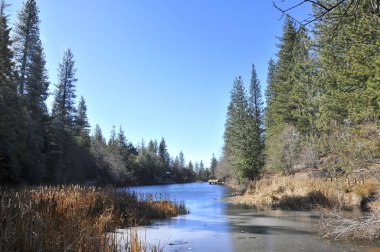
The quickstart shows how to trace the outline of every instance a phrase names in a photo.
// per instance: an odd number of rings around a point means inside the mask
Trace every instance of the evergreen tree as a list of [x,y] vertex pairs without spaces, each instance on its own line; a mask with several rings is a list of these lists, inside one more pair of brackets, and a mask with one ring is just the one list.
[[108,143],[108,147],[112,148],[110,149],[115,149],[116,151],[117,147],[116,131],[116,129],[115,125],[113,125],[111,130],[110,137]]
[[166,142],[165,142],[164,138],[162,138],[159,145],[158,150],[158,154],[161,166],[163,170],[167,170],[169,167],[170,160],[168,151],[167,150]]
[[128,141],[125,135],[123,128],[120,125],[119,130],[119,131],[117,135],[117,145],[119,154],[121,155],[125,163],[125,167],[126,169],[130,169],[132,166],[132,156],[134,156],[138,155],[137,149],[134,147],[132,143]]
[[[324,130],[329,131],[336,125],[345,124],[359,124],[372,119],[374,114],[369,101],[371,99],[368,95],[369,81],[375,70],[375,60],[380,48],[378,41],[380,35],[379,24],[379,20],[372,15],[373,10],[368,1],[357,2],[355,9],[355,15],[346,15],[344,18],[337,20],[334,15],[344,12],[347,8],[350,8],[349,3],[343,3],[336,8],[317,24],[315,31],[316,43],[320,45],[317,49],[319,71],[321,72],[320,81],[322,94],[320,98],[320,107],[319,112],[320,116],[318,126]],[[322,10],[315,7],[315,16]],[[339,25],[339,29],[335,28]]]
[[317,99],[318,89],[316,83],[316,77],[318,74],[316,67],[315,61],[311,55],[310,48],[311,41],[308,37],[304,28],[300,28],[294,43],[293,54],[293,66],[292,70],[289,74],[289,80],[292,85],[292,90],[291,90],[288,103],[291,110],[292,125],[296,128],[297,131],[304,135],[311,135],[315,134],[316,128],[317,105],[316,101]]
[[154,144],[153,140],[150,140],[148,144],[147,149],[148,153],[149,153],[153,156],[157,155],[156,154],[155,144]]
[[265,111],[265,151],[267,159],[267,168],[282,169],[281,155],[284,151],[283,140],[284,136],[290,137],[288,133],[290,129],[296,128],[295,133],[311,134],[315,134],[315,120],[317,112],[316,97],[318,93],[315,83],[316,68],[310,53],[310,43],[305,30],[300,28],[297,33],[297,27],[291,19],[287,16],[283,28],[283,34],[280,40],[277,64],[270,60],[268,68],[267,89],[266,93],[267,101],[267,105]]
[[[266,103],[269,104],[270,104],[272,100],[272,99],[275,95],[274,90],[275,92],[273,85],[275,78],[276,66],[276,62],[271,58],[268,63],[267,76],[267,88],[265,92]],[[272,107],[269,105],[268,105],[268,107]]]
[[210,164],[210,176],[214,178],[215,178],[215,170],[218,164],[218,162],[214,155],[214,154],[213,152]]
[[252,127],[249,133],[251,142],[250,147],[250,152],[251,166],[249,178],[253,179],[257,177],[262,168],[264,164],[264,136],[263,113],[264,111],[261,90],[261,86],[259,81],[257,75],[254,65],[252,65],[252,74],[250,86],[249,109],[251,115],[252,121]]
[[205,167],[203,161],[201,160],[199,164],[198,173],[198,179],[203,181],[204,180],[206,179],[205,174]]
[[9,180],[15,180],[19,175],[20,169],[17,158],[18,153],[17,134],[18,109],[17,98],[17,90],[14,73],[13,72],[13,54],[11,50],[10,28],[8,28],[8,18],[5,13],[5,10],[7,6],[4,0],[0,1],[0,182],[9,182]]
[[90,147],[90,127],[87,116],[87,107],[84,99],[82,95],[81,97],[76,111],[75,124],[76,130],[77,142],[82,146],[84,146],[88,148]]
[[34,0],[27,0],[23,5],[22,9],[18,14],[14,36],[14,48],[16,68],[18,73],[18,91],[21,103],[22,114],[20,116],[23,120],[23,124],[20,125],[20,141],[21,143],[19,159],[23,169],[22,173],[23,178],[32,183],[40,183],[45,175],[46,142],[47,116],[46,100],[48,95],[47,91],[49,84],[45,64],[46,64],[42,46],[40,39],[39,26],[38,8]]
[[59,65],[58,72],[58,85],[57,83],[56,88],[55,98],[53,106],[52,114],[54,121],[56,127],[62,130],[65,130],[69,132],[72,130],[76,111],[74,104],[75,104],[75,83],[78,81],[75,77],[76,70],[74,65],[75,63],[72,52],[69,48],[64,54],[62,61]]
[[122,126],[119,126],[119,131],[117,135],[117,140],[116,140],[118,148],[122,149],[123,148],[127,147],[128,143],[128,142],[123,129]]
[[290,102],[289,104],[289,99],[293,85],[290,75],[294,66],[294,47],[296,43],[297,35],[295,24],[290,17],[287,17],[284,24],[282,37],[278,39],[280,40],[279,49],[278,58],[276,65],[270,62],[268,74],[268,86],[267,97],[269,98],[266,112],[267,122],[270,123],[266,125],[270,134],[272,129],[272,128],[281,127],[286,123],[293,124],[292,109]]
[[185,167],[185,160],[183,151],[180,151],[179,156],[179,165],[180,169],[186,168]]
[[194,171],[194,167],[192,161],[190,160],[188,164],[187,168],[192,174]]
[[27,0],[23,5],[22,10],[18,14],[17,18],[18,18],[15,28],[14,42],[14,49],[18,74],[18,91],[21,96],[25,94],[29,85],[31,85],[30,79],[33,75],[32,69],[33,61],[33,57],[41,51],[41,43],[40,38],[39,25],[40,21],[38,15],[39,11],[35,0]]
[[106,143],[105,138],[103,136],[102,131],[99,125],[97,123],[94,130],[93,138],[92,136],[92,141],[93,143],[97,143],[105,145]]
[[227,117],[225,125],[224,140],[224,149],[232,165],[235,175],[239,178],[248,178],[253,179],[252,166],[253,164],[251,159],[252,131],[253,123],[249,108],[249,103],[243,84],[241,77],[237,77],[235,81],[231,93],[231,99],[227,111]]

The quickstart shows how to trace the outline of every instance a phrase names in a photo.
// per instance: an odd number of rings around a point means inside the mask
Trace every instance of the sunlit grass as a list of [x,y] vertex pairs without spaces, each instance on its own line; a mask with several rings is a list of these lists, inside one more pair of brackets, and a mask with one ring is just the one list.
[[[119,245],[116,238],[112,233],[116,228],[129,227],[139,224],[145,224],[153,219],[170,217],[186,213],[186,208],[181,204],[174,203],[162,197],[158,200],[153,200],[152,196],[137,197],[136,193],[123,192],[110,188],[103,188],[72,186],[62,186],[58,187],[42,187],[18,189],[0,189],[1,206],[0,251],[116,251]],[[122,240],[127,251],[146,251],[147,247],[135,234]],[[158,247],[150,245],[151,250],[160,251]]]
[[380,182],[370,180],[363,183],[352,184],[348,185],[345,181],[339,181],[322,178],[297,177],[289,176],[274,176],[269,178],[263,179],[249,185],[247,191],[244,195],[233,197],[231,201],[234,203],[259,208],[277,208],[291,210],[310,210],[319,207],[334,209],[349,209],[360,205],[364,198],[375,194],[379,194]]

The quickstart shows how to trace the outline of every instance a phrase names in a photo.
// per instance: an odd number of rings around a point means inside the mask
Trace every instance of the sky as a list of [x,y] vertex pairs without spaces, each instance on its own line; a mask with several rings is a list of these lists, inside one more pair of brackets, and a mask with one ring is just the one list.
[[[273,7],[272,1],[266,0],[138,0],[36,0],[40,13],[40,33],[46,56],[47,68],[51,83],[49,92],[53,93],[57,82],[57,69],[65,50],[69,48],[73,51],[77,72],[76,95],[84,97],[87,105],[89,121],[93,129],[98,123],[107,138],[113,125],[122,126],[129,141],[136,145],[144,139],[146,143],[151,139],[159,141],[164,137],[170,154],[174,157],[183,150],[186,161],[202,161],[208,166],[213,153],[219,158],[223,144],[223,133],[230,93],[234,79],[241,75],[247,88],[249,84],[252,64],[254,64],[264,93],[265,88],[268,60],[276,56],[278,40],[276,36],[281,36],[283,22],[282,13]],[[23,0],[7,0],[11,5],[8,9],[13,24]],[[300,7],[292,13],[295,17],[304,16],[308,9]],[[286,7],[299,1],[290,0],[285,2],[275,1],[280,5]],[[51,107],[53,95],[47,101]]]

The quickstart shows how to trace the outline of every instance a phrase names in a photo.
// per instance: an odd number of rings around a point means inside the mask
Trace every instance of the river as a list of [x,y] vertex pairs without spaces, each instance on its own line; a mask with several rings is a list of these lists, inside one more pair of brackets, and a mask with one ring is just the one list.
[[222,201],[221,198],[228,196],[229,190],[223,186],[204,183],[190,183],[186,184],[176,184],[132,187],[125,189],[139,193],[148,193],[170,195],[170,199],[185,203],[190,212],[188,215],[184,215],[164,220],[155,221],[151,225],[138,227],[137,232],[150,244],[159,244],[166,251],[254,251],[347,251],[380,251],[380,244],[364,242],[332,242],[315,238],[313,228],[317,220],[313,212],[283,211],[278,210],[272,211],[260,211],[238,208]]

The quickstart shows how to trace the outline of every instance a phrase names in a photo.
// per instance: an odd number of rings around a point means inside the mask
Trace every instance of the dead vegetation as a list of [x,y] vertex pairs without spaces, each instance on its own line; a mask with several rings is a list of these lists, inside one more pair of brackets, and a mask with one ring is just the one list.
[[[230,202],[237,204],[262,210],[269,209],[298,210],[315,210],[321,217],[316,229],[320,238],[324,238],[336,240],[356,239],[359,240],[375,240],[380,238],[380,181],[374,176],[364,179],[336,179],[316,177],[311,177],[309,173],[304,172],[302,173],[297,173],[293,176],[270,175],[249,185],[244,195],[230,197]],[[345,210],[350,210],[356,208],[360,208],[365,214],[359,217],[351,217],[347,215]]]
[[272,209],[297,210],[311,210],[317,207],[333,209],[349,210],[355,207],[367,208],[374,211],[378,209],[378,205],[380,192],[380,181],[376,180],[369,180],[364,183],[349,184],[345,181],[322,178],[310,178],[307,173],[299,173],[294,176],[285,176],[273,175],[250,184],[249,185],[245,194],[241,196],[235,196],[230,199],[234,204],[240,204],[261,209],[271,208]]
[[349,217],[345,217],[342,212],[322,212],[317,228],[319,237],[334,240],[346,240],[350,239],[361,240],[368,240],[372,241],[380,238],[380,217],[379,213],[374,213],[355,218]]
[[[187,209],[183,205],[171,202],[163,197],[143,196],[128,192],[123,192],[110,188],[106,189],[91,187],[67,186],[55,187],[26,188],[18,190],[1,188],[0,193],[1,204],[0,208],[1,214],[0,237],[0,251],[117,251],[119,245],[116,236],[112,233],[116,228],[133,226],[146,223],[153,219],[169,217],[186,213]],[[135,234],[123,239],[126,251],[146,251],[147,246]],[[160,250],[152,245],[151,250]]]

